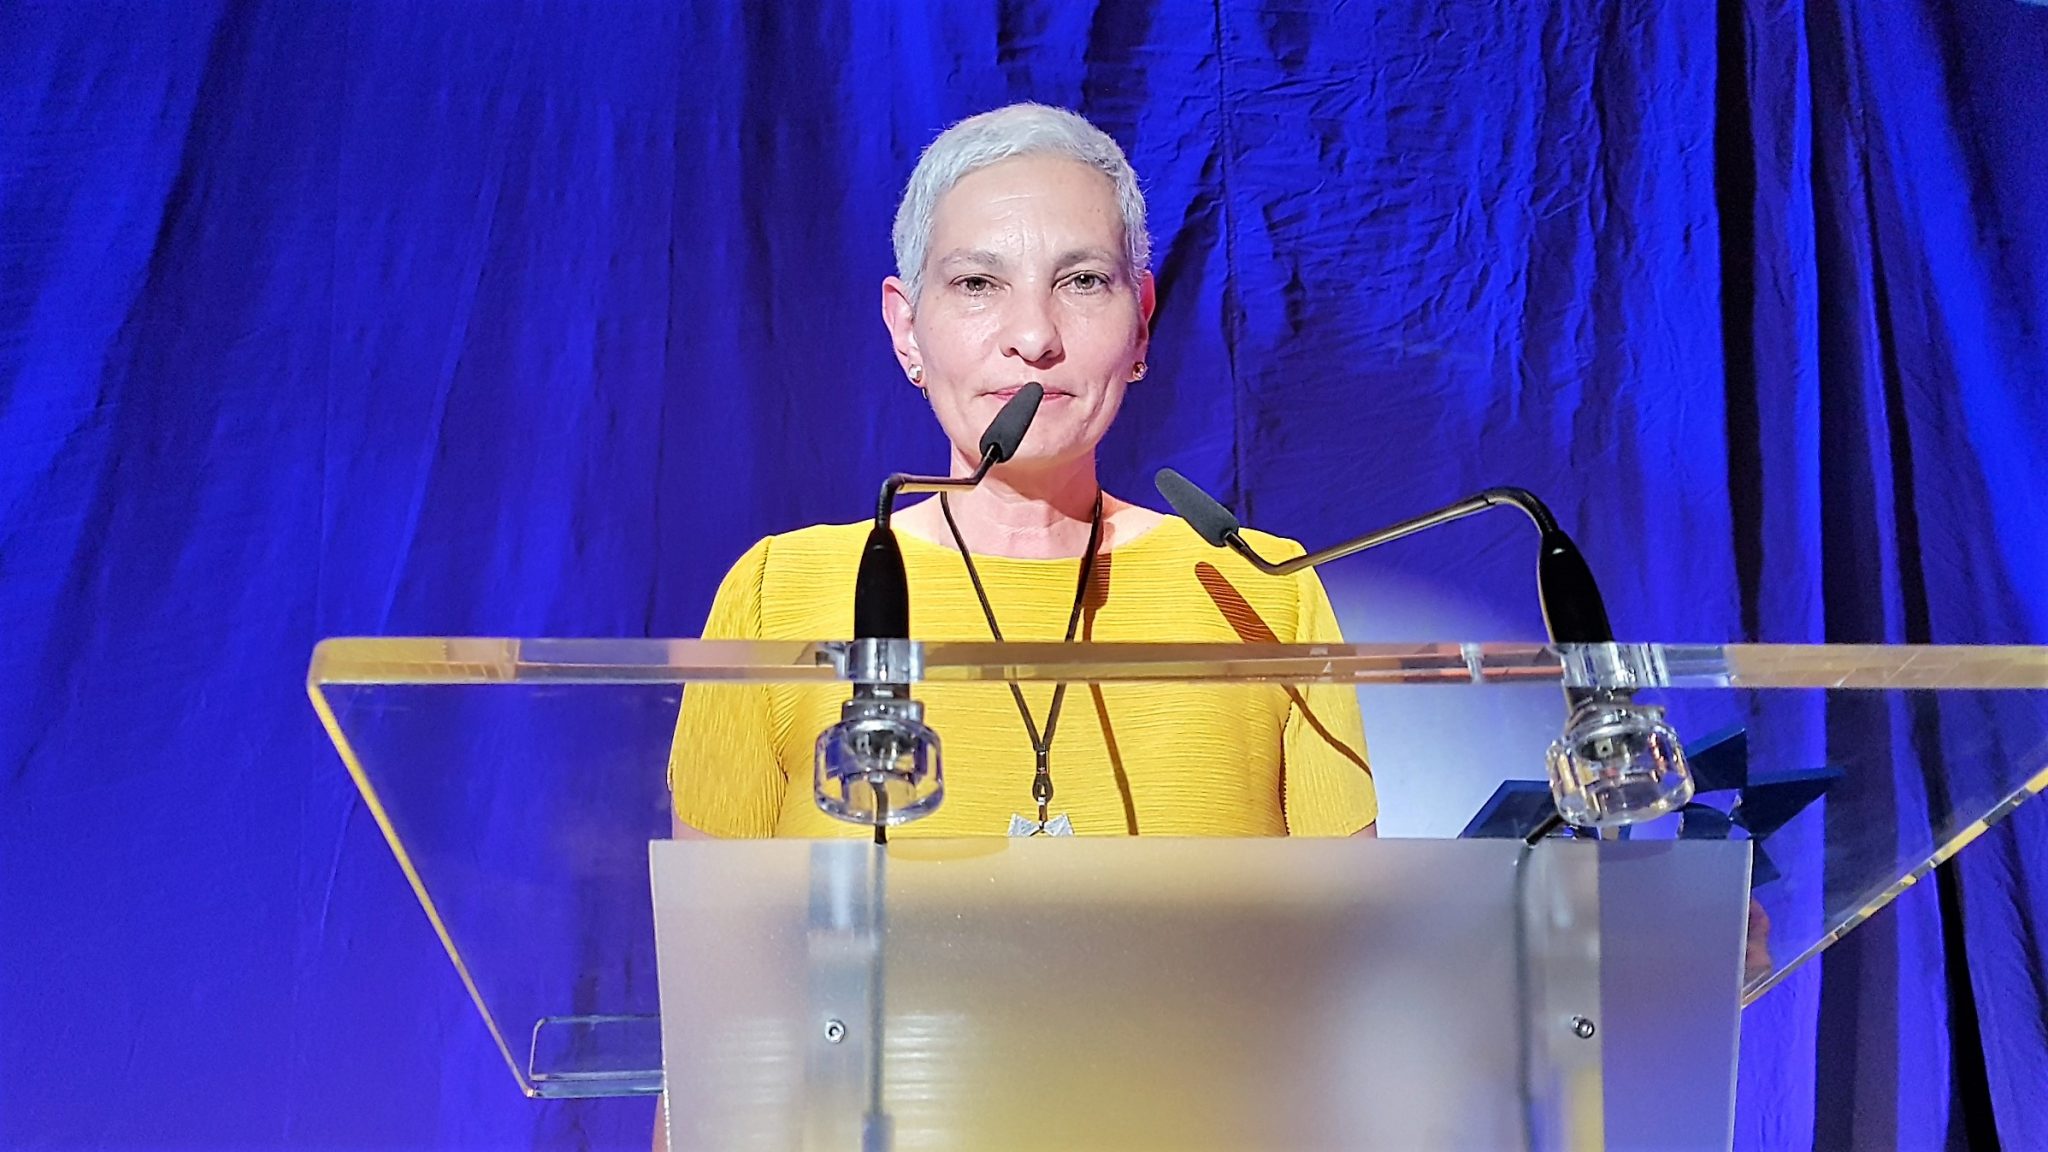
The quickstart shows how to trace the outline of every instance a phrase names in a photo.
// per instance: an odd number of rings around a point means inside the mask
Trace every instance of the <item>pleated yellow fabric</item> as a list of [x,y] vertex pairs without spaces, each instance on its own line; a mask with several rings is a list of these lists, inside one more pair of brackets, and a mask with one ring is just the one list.
[[[1078,835],[1349,835],[1374,822],[1377,808],[1355,693],[1348,685],[1073,685],[1068,690],[1051,755],[1055,814],[1068,813]],[[675,813],[687,825],[723,837],[840,837],[866,834],[819,811],[813,800],[813,754],[818,733],[838,721],[845,685],[699,684],[686,689],[669,767]],[[1232,553],[1209,546],[1181,519],[1171,518],[1099,558],[1078,638],[1104,642],[1338,642],[1341,638],[1326,592],[1312,571],[1281,579],[1260,573]],[[704,637],[818,640],[850,635],[856,570],[868,523],[813,527],[761,540],[738,561],[717,592]],[[1032,746],[1006,685],[923,683],[914,688],[942,742],[946,798],[937,813],[893,831],[891,837],[1004,835],[1013,812],[1035,817]],[[1008,641],[1056,641],[1063,638],[1081,562],[976,556],[974,560]],[[911,592],[912,634],[922,640],[986,641],[990,633],[957,550],[900,533]],[[1249,531],[1246,537],[1268,557],[1299,554],[1298,544]],[[1053,686],[1025,686],[1036,722],[1043,726]]]

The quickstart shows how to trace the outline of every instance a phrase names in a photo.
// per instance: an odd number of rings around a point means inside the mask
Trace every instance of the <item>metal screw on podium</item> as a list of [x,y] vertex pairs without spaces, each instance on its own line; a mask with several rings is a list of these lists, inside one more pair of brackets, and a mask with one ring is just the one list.
[[840,1044],[845,1038],[847,1030],[843,1022],[837,1019],[828,1019],[824,1027],[824,1037],[829,1044]]
[[1575,1036],[1581,1039],[1590,1039],[1595,1035],[1596,1027],[1593,1021],[1581,1015],[1573,1015],[1568,1022]]

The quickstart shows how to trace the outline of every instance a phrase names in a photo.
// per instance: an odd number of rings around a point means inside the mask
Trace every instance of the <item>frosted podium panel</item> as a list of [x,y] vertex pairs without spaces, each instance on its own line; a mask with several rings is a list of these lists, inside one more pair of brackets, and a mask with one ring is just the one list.
[[[1603,1138],[1603,1095],[1649,1094],[1657,1108],[1650,1143],[1609,1132],[1610,1147],[1711,1148],[1727,1144],[1748,851],[1742,844],[1630,845],[1433,841],[994,838],[895,842],[666,842],[652,851],[672,1145],[675,1149],[820,1148],[1252,1148],[1591,1147]],[[1625,898],[1630,874],[1654,888],[1683,880],[1688,898],[1634,903]],[[1601,941],[1628,936],[1625,972],[1604,961]],[[1663,1013],[1620,1003],[1635,997],[1669,1006]],[[1601,1060],[1616,1043],[1639,1058]],[[1634,1020],[1655,1026],[1656,1034],[1628,1035]]]

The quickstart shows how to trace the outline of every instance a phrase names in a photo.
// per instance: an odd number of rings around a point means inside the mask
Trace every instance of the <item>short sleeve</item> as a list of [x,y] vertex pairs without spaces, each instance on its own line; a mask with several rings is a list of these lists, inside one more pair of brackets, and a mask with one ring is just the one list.
[[[771,718],[768,684],[697,683],[685,689],[667,769],[675,818],[695,829],[721,838],[768,837],[774,834],[786,784]],[[772,536],[756,544],[728,572],[717,592],[703,632],[704,639],[751,639],[761,637],[760,598]]]
[[[1370,769],[1356,689],[1348,684],[1295,685],[1289,689],[1290,705],[1284,733],[1284,803],[1290,835],[1341,836],[1354,834],[1377,821],[1376,790]],[[1296,644],[1342,643],[1341,631],[1325,589],[1312,571],[1297,575],[1299,582]]]

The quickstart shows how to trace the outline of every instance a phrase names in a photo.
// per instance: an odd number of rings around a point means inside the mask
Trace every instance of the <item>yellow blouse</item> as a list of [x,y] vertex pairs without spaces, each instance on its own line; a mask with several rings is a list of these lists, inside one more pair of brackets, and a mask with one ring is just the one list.
[[[1354,689],[1343,685],[1076,684],[1069,687],[1049,760],[1056,794],[1049,810],[1070,815],[1076,835],[1350,835],[1372,823],[1378,811]],[[818,811],[813,799],[813,753],[818,733],[838,721],[846,685],[704,684],[690,686],[684,695],[669,771],[675,812],[689,826],[722,837],[831,837],[869,834]],[[1098,558],[1077,639],[1107,642],[1337,642],[1342,638],[1327,595],[1312,571],[1281,579],[1260,573],[1233,553],[1206,545],[1183,520],[1172,518]],[[913,684],[942,747],[945,796],[935,813],[892,831],[891,837],[1005,835],[1013,812],[1034,817],[1032,746],[1005,684]],[[718,589],[704,637],[823,640],[849,635],[858,558],[869,524],[815,526],[761,540],[738,561]],[[975,562],[1006,640],[1055,642],[1064,636],[1081,561],[975,556]],[[990,632],[957,550],[900,533],[911,595],[912,635],[922,640],[986,641]],[[1263,555],[1296,555],[1299,545],[1248,530],[1246,536]],[[1052,685],[1025,686],[1035,723],[1044,726]]]

